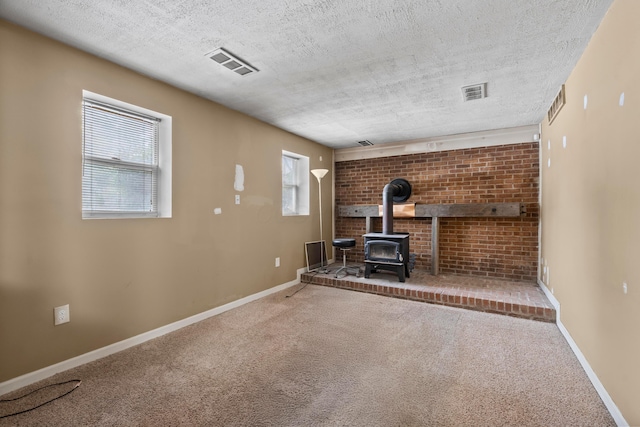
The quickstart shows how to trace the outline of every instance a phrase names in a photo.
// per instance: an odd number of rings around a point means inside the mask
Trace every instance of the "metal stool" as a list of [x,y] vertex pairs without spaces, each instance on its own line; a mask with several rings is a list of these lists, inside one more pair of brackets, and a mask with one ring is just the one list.
[[344,238],[342,239],[335,239],[332,241],[332,245],[337,248],[341,250],[343,254],[343,266],[338,269],[335,273],[335,278],[338,278],[339,273],[344,270],[345,274],[343,277],[350,274],[355,274],[358,278],[360,275],[360,267],[348,267],[346,263],[346,252],[356,246],[355,239]]

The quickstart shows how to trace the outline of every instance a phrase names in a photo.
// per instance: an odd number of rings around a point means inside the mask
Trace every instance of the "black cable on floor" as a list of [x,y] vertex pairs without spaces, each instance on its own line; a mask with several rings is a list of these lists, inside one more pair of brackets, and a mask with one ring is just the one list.
[[[319,274],[327,274],[330,272],[327,268],[327,271],[322,273],[318,270],[306,273],[304,273],[308,275],[311,274],[311,277],[314,277]],[[298,289],[293,293],[290,295],[285,295],[285,298],[289,298],[293,296],[300,291],[306,287],[309,283],[310,282],[306,282],[305,285]]]
[[309,283],[307,281],[303,286],[298,289],[293,293],[290,295],[285,295],[285,298],[289,298],[293,296],[301,290],[305,288]]
[[26,394],[12,399],[1,399],[0,403],[5,402],[9,402],[19,400],[24,398],[34,393],[46,388],[77,382],[77,384],[70,390],[61,395],[54,398],[50,400],[36,406],[25,410],[13,413],[6,415],[1,415],[0,419],[9,417],[17,415],[31,411],[43,406],[54,401],[63,397],[69,394],[81,385],[81,380],[74,379],[68,381],[52,384],[41,387]]

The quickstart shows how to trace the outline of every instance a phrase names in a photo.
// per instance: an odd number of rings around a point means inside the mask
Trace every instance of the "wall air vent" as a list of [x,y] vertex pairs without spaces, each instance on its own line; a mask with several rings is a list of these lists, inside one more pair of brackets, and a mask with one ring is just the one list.
[[464,102],[480,99],[487,97],[487,83],[478,84],[467,86],[461,87]]
[[219,64],[229,69],[242,76],[243,76],[260,71],[246,62],[240,59],[236,56],[227,51],[222,48],[217,49],[205,55]]
[[548,111],[547,115],[549,124],[551,124],[562,108],[566,104],[565,89],[565,85],[563,84],[559,92],[555,98],[551,106]]
[[373,143],[368,140],[361,140],[363,141],[359,141],[356,143],[362,146],[370,146],[374,145]]

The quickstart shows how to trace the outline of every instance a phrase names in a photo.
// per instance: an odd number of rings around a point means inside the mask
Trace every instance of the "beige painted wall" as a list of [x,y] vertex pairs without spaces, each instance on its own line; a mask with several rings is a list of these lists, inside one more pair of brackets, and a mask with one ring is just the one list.
[[[640,117],[640,30],[636,19],[640,14],[640,2],[633,0],[616,0],[607,14],[566,84],[567,103],[550,126],[546,120],[542,127],[541,160],[542,186],[542,257],[548,268],[548,277],[541,271],[545,281],[561,304],[561,320],[564,324],[627,421],[632,425],[640,425],[640,370],[638,363],[640,352],[640,177],[640,133],[638,125]],[[623,294],[623,281],[628,284],[628,294]],[[619,105],[620,95],[624,92],[624,106]],[[584,109],[585,94],[588,105]],[[562,144],[566,136],[566,149]]]
[[[331,169],[332,150],[182,91],[0,20],[0,378],[1,382],[170,323],[295,279],[297,269],[305,266],[304,242],[319,239],[317,183],[312,176],[310,217],[281,217],[281,149],[309,156],[311,168],[323,167]],[[83,89],[173,116],[173,217],[169,219],[81,220],[81,102]],[[332,236],[331,175],[323,179],[324,238]],[[235,164],[244,166],[245,187],[239,207],[234,204]],[[53,327],[53,307],[70,303],[71,323]],[[281,268],[273,267],[277,256],[281,257]],[[213,215],[215,207],[222,207],[222,215]],[[212,78],[221,78],[212,70]]]

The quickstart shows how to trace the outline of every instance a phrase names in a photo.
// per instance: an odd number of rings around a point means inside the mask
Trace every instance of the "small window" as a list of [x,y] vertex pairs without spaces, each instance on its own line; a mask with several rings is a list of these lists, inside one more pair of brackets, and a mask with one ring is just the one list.
[[[171,196],[170,181],[170,123],[162,127],[162,122],[170,117],[162,115],[114,100],[104,101],[105,97],[97,96],[88,97],[86,90],[83,102],[83,155],[82,202],[83,218],[146,217],[171,217],[170,200]],[[169,136],[161,134],[169,132]]]
[[282,214],[286,216],[295,215],[309,215],[309,161],[308,157],[303,156],[283,150],[282,155]]

